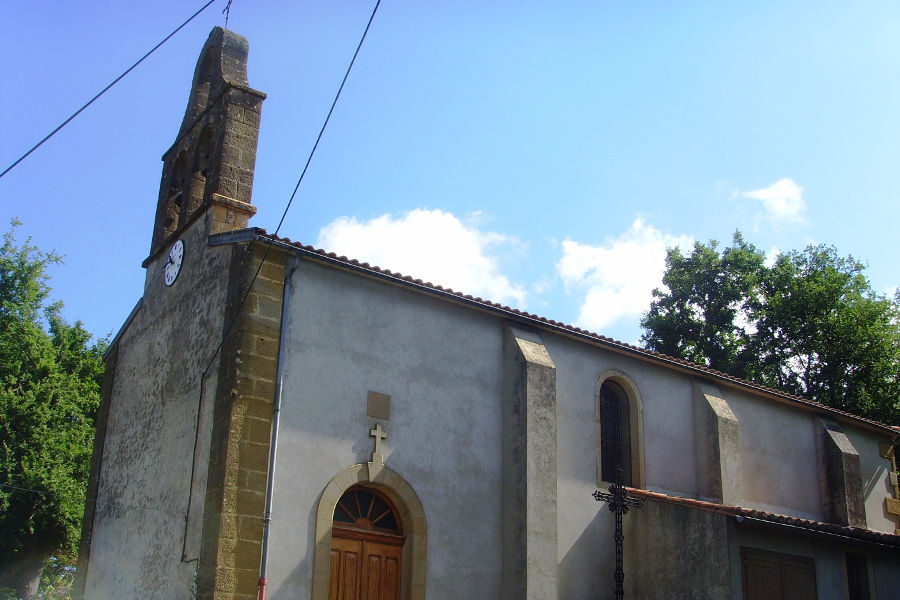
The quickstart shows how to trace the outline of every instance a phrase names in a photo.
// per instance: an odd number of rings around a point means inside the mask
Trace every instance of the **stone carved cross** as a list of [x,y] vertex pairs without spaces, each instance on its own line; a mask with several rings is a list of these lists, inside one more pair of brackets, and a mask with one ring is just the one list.
[[369,431],[370,437],[375,437],[375,445],[371,460],[368,464],[369,468],[369,478],[371,482],[384,467],[384,459],[382,451],[382,440],[387,438],[387,434],[384,432],[380,423],[377,423],[374,428]]
[[383,431],[380,423],[376,424],[374,429],[370,430],[370,437],[375,437],[375,446],[373,458],[374,460],[374,455],[382,455],[381,444],[382,440],[387,438],[387,434]]
[[623,549],[624,536],[622,526],[622,517],[632,508],[640,508],[643,504],[643,499],[627,496],[627,489],[622,485],[623,473],[621,466],[617,468],[616,482],[609,486],[609,493],[597,491],[593,492],[593,497],[598,501],[606,501],[609,510],[615,514],[615,531],[614,535],[616,560],[615,569],[615,600],[624,600],[624,582]]

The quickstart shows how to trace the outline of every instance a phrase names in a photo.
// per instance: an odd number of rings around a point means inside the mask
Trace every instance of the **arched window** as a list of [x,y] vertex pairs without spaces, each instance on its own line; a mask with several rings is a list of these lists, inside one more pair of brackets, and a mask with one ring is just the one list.
[[330,558],[329,598],[376,598],[380,600],[399,600],[400,596],[403,558],[403,548],[405,541],[398,512],[389,498],[376,489],[360,486],[355,486],[346,491],[339,500],[334,512]]
[[342,531],[341,535],[352,536],[359,533],[375,532],[381,534],[393,536],[398,544],[402,545],[402,525],[397,516],[397,512],[390,500],[377,490],[365,487],[354,487],[343,494],[335,509],[334,516],[333,535],[337,535],[336,531]]
[[215,128],[208,124],[202,131],[195,146],[193,171],[190,175],[186,200],[183,204],[183,219],[187,222],[204,203],[206,186],[209,175],[210,164],[215,145]]
[[600,391],[600,432],[601,476],[602,480],[610,482],[619,482],[619,470],[621,469],[621,483],[625,485],[633,485],[630,410],[629,400],[622,386],[613,381],[607,380],[602,385]]
[[[171,210],[167,207],[167,220],[165,224],[168,232],[171,233],[176,229],[179,223],[185,194],[185,190],[189,174],[189,160],[186,152],[182,150],[179,154],[174,164],[169,182],[167,202],[172,204]],[[168,212],[171,212],[173,218],[168,218]]]
[[208,108],[211,83],[217,74],[216,63],[217,59],[221,60],[219,53],[219,49],[215,47],[210,47],[205,54],[195,70],[194,78],[188,110],[191,124]]

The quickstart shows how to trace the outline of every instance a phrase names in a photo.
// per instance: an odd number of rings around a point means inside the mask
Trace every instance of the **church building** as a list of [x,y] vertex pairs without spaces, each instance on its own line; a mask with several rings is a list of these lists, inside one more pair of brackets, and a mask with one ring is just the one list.
[[894,450],[900,430],[697,365],[276,236],[248,224],[255,211],[251,198],[263,94],[248,85],[246,38],[215,27],[200,54],[183,123],[165,156],[142,296],[108,349],[94,452],[76,584],[78,597],[89,599],[318,600],[602,600],[616,597],[615,511],[591,495],[620,481],[632,506],[623,519],[624,597],[639,599],[900,599],[900,504]]

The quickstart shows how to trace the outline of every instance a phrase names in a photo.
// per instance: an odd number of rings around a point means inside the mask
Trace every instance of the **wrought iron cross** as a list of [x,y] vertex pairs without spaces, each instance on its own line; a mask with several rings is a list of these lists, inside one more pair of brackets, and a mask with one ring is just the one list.
[[609,492],[602,492],[598,490],[592,493],[596,501],[606,501],[609,510],[615,514],[615,532],[614,536],[616,561],[615,568],[615,600],[624,600],[623,542],[624,538],[622,523],[623,514],[627,514],[630,508],[640,508],[643,504],[643,499],[627,496],[627,490],[622,483],[623,471],[620,465],[616,473],[616,481],[608,488]]

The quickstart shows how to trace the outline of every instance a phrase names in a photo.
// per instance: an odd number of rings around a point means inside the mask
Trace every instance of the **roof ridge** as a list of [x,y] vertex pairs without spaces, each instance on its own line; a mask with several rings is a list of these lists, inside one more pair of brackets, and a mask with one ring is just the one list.
[[351,258],[267,232],[264,228],[254,227],[257,235],[280,242],[321,257],[386,276],[468,301],[535,321],[611,345],[627,351],[666,362],[672,363],[731,382],[735,384],[826,411],[893,431],[900,434],[900,426],[893,426],[826,405],[820,402],[752,381],[740,378],[718,370],[683,359],[624,342],[569,324],[544,317],[479,297],[467,294],[436,284]]

